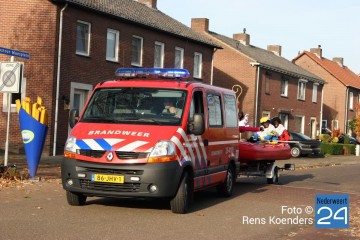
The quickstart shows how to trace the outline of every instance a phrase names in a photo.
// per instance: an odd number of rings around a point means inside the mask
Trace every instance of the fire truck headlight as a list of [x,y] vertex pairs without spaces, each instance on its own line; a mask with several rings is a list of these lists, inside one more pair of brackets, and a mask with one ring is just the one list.
[[150,154],[149,159],[148,157],[148,162],[161,162],[176,161],[178,160],[174,143],[170,141],[159,141],[155,146]]
[[70,136],[67,140],[65,146],[65,152],[76,153],[76,137],[72,136]]

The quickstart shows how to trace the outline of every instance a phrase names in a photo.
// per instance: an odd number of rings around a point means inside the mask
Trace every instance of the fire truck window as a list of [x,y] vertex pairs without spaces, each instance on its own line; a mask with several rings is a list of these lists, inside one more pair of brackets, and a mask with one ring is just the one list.
[[235,96],[225,94],[224,96],[225,110],[225,114],[226,120],[225,118],[226,126],[229,127],[237,127],[238,123],[238,120],[236,112],[236,103]]
[[[86,122],[116,123],[135,124],[158,125],[169,125],[176,126],[180,125],[184,106],[184,99],[186,99],[186,92],[182,90],[174,89],[142,88],[129,87],[127,88],[102,88],[97,89],[92,96],[81,120],[79,121]],[[172,105],[168,110],[164,112],[165,104],[164,105],[165,100],[171,101]]]
[[210,93],[208,93],[207,96],[208,115],[209,125],[211,127],[220,127],[223,125],[222,116],[221,97],[218,95]]
[[193,96],[191,103],[189,116],[190,120],[193,119],[194,114],[197,113],[202,114],[204,113],[203,100],[203,96],[201,91],[198,91],[194,93]]

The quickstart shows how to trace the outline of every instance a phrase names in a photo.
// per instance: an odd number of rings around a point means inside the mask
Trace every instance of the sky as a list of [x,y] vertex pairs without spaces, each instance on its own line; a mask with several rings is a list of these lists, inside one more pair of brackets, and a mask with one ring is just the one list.
[[308,51],[321,45],[323,57],[331,60],[335,57],[344,57],[344,64],[357,74],[360,74],[360,0],[354,0],[241,0],[157,0],[157,6],[159,10],[189,27],[191,26],[191,18],[208,18],[210,31],[230,37],[235,33],[242,33],[244,28],[250,36],[250,44],[262,48],[266,49],[268,45],[282,45],[282,56],[289,60],[291,60],[304,50]]

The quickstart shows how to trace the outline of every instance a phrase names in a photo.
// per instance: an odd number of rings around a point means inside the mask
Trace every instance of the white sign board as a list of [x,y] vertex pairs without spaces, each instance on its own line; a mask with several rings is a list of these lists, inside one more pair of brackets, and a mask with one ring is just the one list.
[[20,83],[22,79],[23,67],[23,63],[17,62],[1,62],[0,65],[0,92],[9,93],[19,93],[19,89]]

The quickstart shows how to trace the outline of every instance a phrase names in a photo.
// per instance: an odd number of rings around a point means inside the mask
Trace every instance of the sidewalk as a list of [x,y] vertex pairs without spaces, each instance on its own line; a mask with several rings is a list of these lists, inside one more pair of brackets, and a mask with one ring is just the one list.
[[[318,157],[292,158],[288,160],[276,161],[277,165],[281,167],[286,163],[295,164],[296,169],[332,166],[337,165],[360,164],[360,157],[353,155],[332,155],[334,156]],[[51,178],[52,179],[61,177],[60,167],[63,156],[61,154],[56,156],[43,156],[40,161],[36,176],[47,179]],[[27,171],[27,161],[25,155],[9,154],[8,166],[16,165],[16,172]],[[2,154],[0,157],[0,166],[2,163],[4,158]]]

